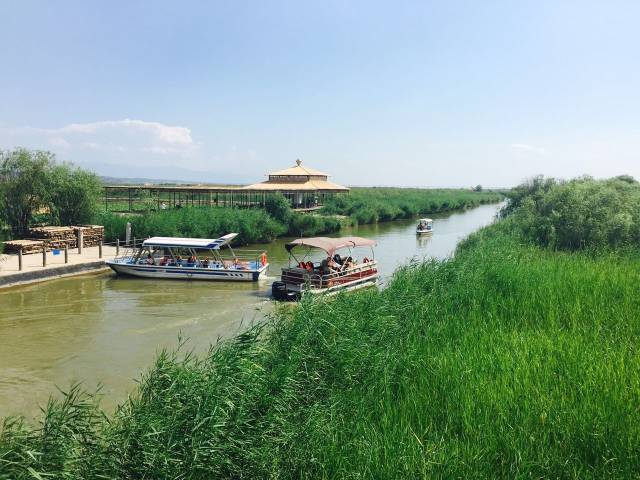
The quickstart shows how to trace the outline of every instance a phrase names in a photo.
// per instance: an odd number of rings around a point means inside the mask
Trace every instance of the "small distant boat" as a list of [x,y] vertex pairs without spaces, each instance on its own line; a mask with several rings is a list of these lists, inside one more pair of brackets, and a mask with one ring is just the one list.
[[257,281],[265,274],[269,266],[265,251],[250,251],[234,252],[229,243],[239,234],[231,233],[217,239],[162,237],[154,237],[144,240],[138,247],[126,248],[125,254],[105,263],[117,273],[148,278],[171,279],[248,281]]
[[429,218],[422,218],[424,219],[420,219],[416,228],[416,234],[429,234],[433,232],[433,220]]
[[[315,237],[297,239],[284,246],[290,254],[289,267],[282,269],[281,280],[272,283],[272,296],[278,300],[296,300],[307,294],[335,294],[342,291],[348,291],[376,285],[378,277],[377,263],[374,258],[374,249],[376,241],[360,237],[344,237],[340,238]],[[370,258],[363,256],[361,260],[356,259],[354,249],[358,247],[370,247],[371,251]],[[315,249],[325,252],[324,259],[319,262],[312,261],[309,257]],[[300,252],[297,257],[294,252]]]

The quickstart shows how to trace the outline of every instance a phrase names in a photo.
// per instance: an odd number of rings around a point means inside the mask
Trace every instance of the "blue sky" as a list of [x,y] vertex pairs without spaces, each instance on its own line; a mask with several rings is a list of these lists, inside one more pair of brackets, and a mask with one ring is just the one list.
[[266,172],[288,166],[301,157],[308,165],[331,173],[333,181],[353,185],[459,186],[476,185],[509,186],[535,174],[569,177],[584,174],[600,177],[628,173],[640,178],[640,28],[640,1],[478,1],[171,2],[23,1],[0,4],[0,149],[22,146],[52,150],[59,157],[108,175],[240,182],[261,180]]

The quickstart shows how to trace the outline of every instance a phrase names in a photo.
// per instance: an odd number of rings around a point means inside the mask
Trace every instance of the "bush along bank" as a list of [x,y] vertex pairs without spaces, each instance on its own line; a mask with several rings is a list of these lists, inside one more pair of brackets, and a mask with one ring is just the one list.
[[262,209],[206,208],[188,207],[186,208],[150,212],[140,215],[129,215],[125,216],[112,213],[101,213],[95,221],[105,226],[105,238],[109,241],[124,237],[127,221],[132,224],[133,235],[139,238],[145,238],[151,236],[165,236],[207,238],[215,238],[230,232],[239,232],[237,241],[244,244],[269,242],[279,236],[302,233],[307,236],[337,232],[341,227],[341,222],[335,218],[316,215],[305,215],[292,212],[285,223],[273,217]]
[[39,428],[34,429],[15,419],[5,420],[0,437],[0,478],[32,478],[46,474],[60,478],[512,478],[631,478],[640,470],[640,356],[637,351],[640,338],[640,257],[636,249],[588,251],[558,251],[529,242],[517,213],[473,235],[461,245],[453,259],[411,264],[397,271],[385,291],[361,291],[327,300],[302,301],[297,308],[278,310],[269,321],[211,349],[206,356],[162,352],[129,399],[108,420],[91,397],[74,388],[62,401],[49,403]]
[[375,188],[360,188],[356,187],[351,189],[349,195],[343,195],[331,198],[321,211],[325,214],[349,216],[355,224],[366,224],[403,218],[410,218],[420,214],[437,213],[478,206],[482,204],[499,202],[505,197],[502,193],[494,191],[477,191],[458,189],[428,189],[394,188],[379,187]]

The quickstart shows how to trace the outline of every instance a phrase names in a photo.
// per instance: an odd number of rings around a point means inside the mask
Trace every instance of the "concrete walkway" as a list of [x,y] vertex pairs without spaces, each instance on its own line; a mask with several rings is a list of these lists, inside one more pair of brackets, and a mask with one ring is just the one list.
[[99,257],[99,247],[84,247],[81,255],[76,249],[70,250],[68,254],[68,263],[65,264],[64,250],[61,250],[59,255],[55,255],[51,252],[46,252],[46,267],[42,267],[43,259],[42,253],[23,255],[23,268],[20,272],[18,255],[0,255],[0,288],[8,287],[90,272],[107,269],[103,261],[115,258],[115,246],[102,246],[102,258]]

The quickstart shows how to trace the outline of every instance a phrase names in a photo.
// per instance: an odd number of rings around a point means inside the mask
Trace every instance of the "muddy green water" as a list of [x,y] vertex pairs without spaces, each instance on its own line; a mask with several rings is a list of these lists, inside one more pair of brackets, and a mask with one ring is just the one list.
[[[123,400],[160,349],[176,347],[179,334],[188,339],[188,346],[197,351],[206,350],[211,343],[234,334],[272,311],[269,286],[289,259],[283,246],[288,239],[280,239],[273,243],[256,247],[267,249],[270,265],[269,277],[257,283],[235,283],[159,280],[116,277],[113,273],[56,280],[39,284],[0,291],[0,417],[19,414],[34,416],[58,387],[65,389],[73,382],[81,381],[89,391],[102,384],[103,404],[108,410]],[[434,217],[434,234],[429,237],[415,237],[415,220],[395,221],[350,229],[342,232],[377,239],[376,256],[384,283],[398,266],[413,258],[435,257],[442,258],[450,256],[461,239],[493,220],[499,206],[487,205],[466,211]]]

